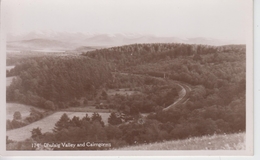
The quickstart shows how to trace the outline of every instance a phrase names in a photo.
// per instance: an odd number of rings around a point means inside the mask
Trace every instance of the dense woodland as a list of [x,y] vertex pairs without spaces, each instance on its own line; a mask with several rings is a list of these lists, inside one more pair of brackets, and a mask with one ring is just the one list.
[[7,89],[7,102],[12,101],[35,106],[42,108],[49,109],[53,110],[61,108],[65,108],[69,105],[75,105],[77,99],[84,97],[88,97],[92,96],[96,93],[96,89],[103,85],[108,81],[111,80],[112,75],[111,74],[108,67],[103,64],[99,63],[98,61],[89,59],[84,57],[79,57],[38,57],[29,59],[17,65],[7,73],[7,76],[17,76],[10,85]]
[[[245,82],[246,84],[245,75],[246,70],[245,63],[246,56],[245,53],[245,45],[210,46],[202,45],[173,44],[134,44],[136,45],[131,45],[100,50],[93,51],[85,53],[83,55],[103,61],[109,62],[115,66],[114,70],[122,70],[125,72],[144,74],[154,76],[163,77],[166,73],[166,77],[172,80],[177,80],[192,85],[193,89],[190,95],[190,99],[186,104],[190,110],[203,109],[215,105],[223,107],[232,106],[234,110],[240,110],[241,115],[245,113]],[[243,117],[240,121],[246,121]]]
[[[66,121],[67,125],[51,133],[41,133],[39,127],[36,135],[30,141],[36,141],[43,142],[49,140],[54,142],[71,141],[86,141],[86,140],[111,142],[113,147],[167,140],[180,139],[217,133],[219,134],[245,131],[246,114],[245,101],[246,79],[245,75],[246,69],[245,65],[246,61],[245,45],[214,46],[178,44],[136,44],[87,52],[80,58],[62,59],[31,59],[16,66],[8,75],[17,77],[7,90],[7,101],[15,101],[44,107],[58,109],[67,101],[72,101],[83,96],[87,97],[103,88],[130,88],[141,92],[130,96],[118,95],[106,98],[109,107],[133,116],[133,120],[127,123],[122,122],[121,119],[116,119],[115,113],[111,114],[109,125],[103,125],[102,120],[94,121],[87,117],[80,119],[76,117],[72,119],[61,117],[60,121]],[[187,84],[192,88],[188,101],[166,112],[161,109],[174,102],[178,96],[178,88],[164,82],[174,80]],[[145,119],[139,113],[151,113]],[[165,81],[160,81],[153,77],[165,77]],[[132,74],[146,75],[141,78]],[[33,103],[39,99],[44,99],[39,103]],[[123,76],[119,73],[132,73]],[[50,95],[44,94],[52,90]],[[36,100],[32,100],[34,96],[37,96]],[[46,80],[46,83],[41,82]]]
[[[112,96],[107,99],[110,103],[108,107],[110,109],[115,109],[126,114],[131,115],[136,115],[140,113],[149,113],[157,111],[162,109],[168,106],[174,102],[178,96],[178,92],[176,88],[174,87],[168,86],[145,86],[140,90],[144,92],[137,94],[130,95],[124,96],[126,95],[118,95]],[[168,89],[164,88],[168,87]]]

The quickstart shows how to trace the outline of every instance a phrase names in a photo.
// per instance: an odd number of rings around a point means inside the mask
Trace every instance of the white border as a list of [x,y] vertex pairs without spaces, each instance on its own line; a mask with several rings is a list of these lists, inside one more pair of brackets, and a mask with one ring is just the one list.
[[[1,129],[1,139],[0,143],[1,155],[10,156],[73,156],[134,156],[189,156],[210,156],[215,155],[222,156],[233,155],[231,156],[249,155],[253,155],[253,148],[247,147],[247,151],[5,151],[5,143],[5,137],[6,133],[5,130],[5,107],[0,108],[4,111],[0,112],[1,116],[0,124],[4,129]],[[253,129],[253,59],[253,30],[252,32],[253,24],[252,18],[253,16],[253,0],[248,0],[248,13],[247,40],[247,57],[246,55],[247,71],[246,73],[247,77],[247,90],[246,88],[247,96],[246,95],[247,103],[246,101],[247,109],[247,122],[246,137],[247,141],[246,145],[249,146],[253,143],[253,135],[252,137]],[[5,43],[5,27],[3,23],[6,17],[1,9],[1,28],[0,32],[1,36],[1,52],[0,74],[0,78],[3,83],[0,84],[1,95],[0,98],[0,106],[5,106],[5,90],[6,86],[5,73],[6,57],[5,52],[6,48]],[[260,9],[259,0],[255,0],[255,5],[257,5]],[[258,79],[254,79],[258,84],[260,79],[258,74]],[[218,158],[219,160],[220,157],[210,157],[213,159]],[[258,95],[260,90],[255,91]],[[237,160],[243,157],[236,157]],[[259,50],[259,48],[255,48],[255,51]],[[183,159],[185,157],[175,157]],[[258,100],[254,101],[260,104]],[[258,65],[255,69],[260,67]],[[226,157],[224,158],[230,158],[232,157]],[[257,65],[256,59],[255,64]],[[259,25],[257,29],[259,30]],[[256,139],[259,141],[255,135]],[[256,147],[254,149],[256,152]],[[255,107],[255,111],[257,110]],[[256,112],[255,113],[257,119]],[[189,159],[192,157],[188,157]],[[209,157],[205,157],[208,159]],[[257,18],[260,19],[260,17]],[[224,157],[221,157],[223,159]]]

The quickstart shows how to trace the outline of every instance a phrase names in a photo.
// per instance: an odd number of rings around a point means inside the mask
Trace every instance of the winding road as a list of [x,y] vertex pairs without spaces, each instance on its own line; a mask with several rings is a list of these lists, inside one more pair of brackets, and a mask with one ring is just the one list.
[[[172,84],[177,84],[180,88],[181,86],[181,91],[179,91],[178,95],[179,95],[178,99],[172,104],[167,107],[162,110],[165,111],[166,111],[175,107],[180,104],[185,104],[189,99],[189,95],[192,90],[191,87],[186,84],[183,83],[178,81],[172,80],[167,79],[168,82]],[[119,72],[112,72],[113,74],[130,75],[143,76],[147,76],[158,79],[166,81],[166,79],[159,77],[152,76],[148,75],[138,74],[129,73]]]
[[187,85],[183,83],[177,81],[173,81],[173,83],[174,83],[181,87],[183,89],[178,93],[179,97],[174,103],[163,109],[165,111],[166,111],[173,108],[178,105],[181,104],[185,104],[189,99],[189,94],[192,89]]

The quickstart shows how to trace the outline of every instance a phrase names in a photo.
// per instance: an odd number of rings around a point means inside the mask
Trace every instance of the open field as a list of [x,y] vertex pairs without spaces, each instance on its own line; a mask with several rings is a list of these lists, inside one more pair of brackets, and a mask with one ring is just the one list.
[[10,86],[10,85],[12,82],[13,78],[15,78],[15,76],[11,76],[13,77],[6,77],[6,86]]
[[96,107],[94,106],[88,106],[86,107],[72,107],[60,110],[62,111],[75,112],[93,112],[102,113],[106,113],[115,112],[115,110],[111,109],[96,109]]
[[6,66],[6,70],[10,71],[11,69],[15,67],[16,66]]
[[190,138],[183,140],[168,141],[164,142],[155,143],[139,145],[120,148],[119,150],[244,150],[246,149],[245,144],[245,133],[237,133],[235,134],[231,134],[225,135],[227,134],[221,135],[215,135],[199,137]]
[[141,94],[141,92],[137,91],[129,91],[129,89],[127,88],[123,88],[121,89],[116,90],[114,89],[109,89],[107,92],[108,96],[112,96],[117,94],[122,95],[128,95],[137,94]]
[[21,113],[22,117],[23,118],[24,118],[30,115],[30,108],[33,108],[38,111],[45,111],[42,109],[31,106],[22,104],[12,103],[7,103],[6,106],[6,119],[9,120],[7,119],[12,120],[13,118],[13,114],[17,111],[19,111]]
[[[53,127],[54,129],[55,124],[60,118],[62,115],[62,114],[66,113],[70,118],[73,118],[73,116],[76,116],[81,118],[85,116],[86,114],[87,113],[90,118],[94,112],[64,112],[60,111],[62,112],[57,112],[51,115],[40,120],[23,127],[7,131],[6,134],[10,140],[21,141],[31,137],[31,132],[33,128],[37,128],[37,127],[41,128],[42,133],[48,132],[52,132]],[[103,120],[105,124],[108,124],[108,118],[110,114],[108,113],[98,113],[102,116],[102,120]]]

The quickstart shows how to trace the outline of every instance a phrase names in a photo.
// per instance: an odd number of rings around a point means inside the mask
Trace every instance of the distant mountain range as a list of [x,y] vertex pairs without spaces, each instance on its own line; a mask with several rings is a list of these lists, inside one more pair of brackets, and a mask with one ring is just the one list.
[[80,32],[73,33],[65,32],[61,32],[39,31],[37,32],[32,32],[25,34],[17,35],[7,34],[7,50],[75,50],[79,51],[84,50],[86,51],[101,48],[131,44],[138,43],[179,43],[196,44],[219,45],[236,44],[240,43],[237,41],[225,41],[216,39],[199,37],[195,38],[189,38],[167,37],[160,37],[152,35],[137,34],[131,33],[106,34],[78,33]]

